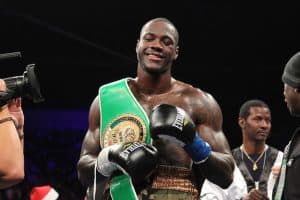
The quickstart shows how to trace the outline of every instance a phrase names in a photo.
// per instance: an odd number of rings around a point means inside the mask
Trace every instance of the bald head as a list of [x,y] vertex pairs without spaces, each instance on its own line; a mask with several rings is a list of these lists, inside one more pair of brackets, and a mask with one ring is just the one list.
[[143,34],[144,30],[146,30],[150,24],[158,22],[163,22],[169,25],[169,27],[172,32],[174,36],[176,46],[177,44],[178,46],[179,38],[179,34],[175,26],[171,21],[166,18],[161,17],[159,18],[155,18],[150,20],[144,24],[141,30],[140,35],[141,37]]

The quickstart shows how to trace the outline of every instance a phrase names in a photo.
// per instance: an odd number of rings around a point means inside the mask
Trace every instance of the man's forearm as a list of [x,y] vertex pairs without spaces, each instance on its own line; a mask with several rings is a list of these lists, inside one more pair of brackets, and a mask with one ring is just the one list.
[[223,188],[227,188],[232,182],[233,180],[234,162],[233,158],[230,154],[226,154],[217,152],[212,152],[206,161],[200,164],[195,164],[194,166],[194,170],[195,168],[197,174],[201,174],[205,176],[207,179]]
[[93,184],[94,182],[95,175],[97,174],[97,182],[102,181],[104,181],[108,178],[104,176],[103,176],[97,172],[97,171],[95,168],[96,161],[96,157],[90,156],[91,155],[86,155],[81,157],[78,163],[77,169],[78,171],[78,177],[80,181],[83,185],[87,187]]

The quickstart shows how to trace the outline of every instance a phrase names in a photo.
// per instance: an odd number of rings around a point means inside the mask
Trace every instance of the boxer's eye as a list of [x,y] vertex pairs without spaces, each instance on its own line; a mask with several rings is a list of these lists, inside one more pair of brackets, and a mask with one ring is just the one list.
[[162,40],[164,44],[164,45],[169,46],[174,44],[173,40],[168,37],[164,37],[163,39],[162,37]]
[[146,34],[143,39],[146,41],[150,41],[154,40],[155,37],[151,34]]

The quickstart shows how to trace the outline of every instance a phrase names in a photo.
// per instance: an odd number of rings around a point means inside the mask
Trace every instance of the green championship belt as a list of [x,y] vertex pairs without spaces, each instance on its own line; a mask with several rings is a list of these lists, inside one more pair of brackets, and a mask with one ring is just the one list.
[[[149,129],[149,120],[141,105],[137,101],[130,90],[127,83],[127,78],[102,86],[99,90],[101,119],[100,126],[100,144],[102,149],[108,146],[119,143],[138,141],[150,144],[151,140]],[[136,200],[137,196],[130,177],[127,175],[124,174],[112,177],[110,188],[111,196],[113,200]]]

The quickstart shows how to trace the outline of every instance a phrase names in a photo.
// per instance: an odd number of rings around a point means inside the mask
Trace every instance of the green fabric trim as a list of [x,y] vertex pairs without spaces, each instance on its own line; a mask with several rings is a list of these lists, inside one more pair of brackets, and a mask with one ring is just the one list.
[[[139,128],[139,134],[137,140],[150,144],[151,143],[151,139],[149,127],[149,120],[147,115],[130,90],[127,83],[128,78],[125,78],[100,87],[99,92],[101,120],[100,123],[101,124],[100,131],[100,144],[102,148],[106,147],[111,143],[115,143],[122,142],[124,138],[121,132],[120,134],[119,128],[122,127],[122,123],[127,124],[126,120],[128,121],[132,120],[133,125]],[[131,179],[128,175],[122,175],[114,176],[111,183],[110,188],[111,196],[113,200],[136,200],[138,199],[134,188],[132,184]]]
[[[141,106],[137,101],[132,93],[129,88],[127,82],[128,78],[126,78],[103,86],[99,90],[100,103],[101,119],[100,136],[101,146],[103,149],[104,133],[105,131],[113,120],[116,119],[122,115],[126,114],[130,115],[130,114],[138,117],[143,120],[146,127],[146,135],[143,142],[150,144],[151,140],[149,126],[149,121],[148,117]],[[111,124],[112,127],[115,124]]]
[[130,177],[126,175],[117,175],[119,176],[114,176],[112,179],[110,187],[110,192],[112,200],[133,200],[137,200],[138,198],[132,183]]

